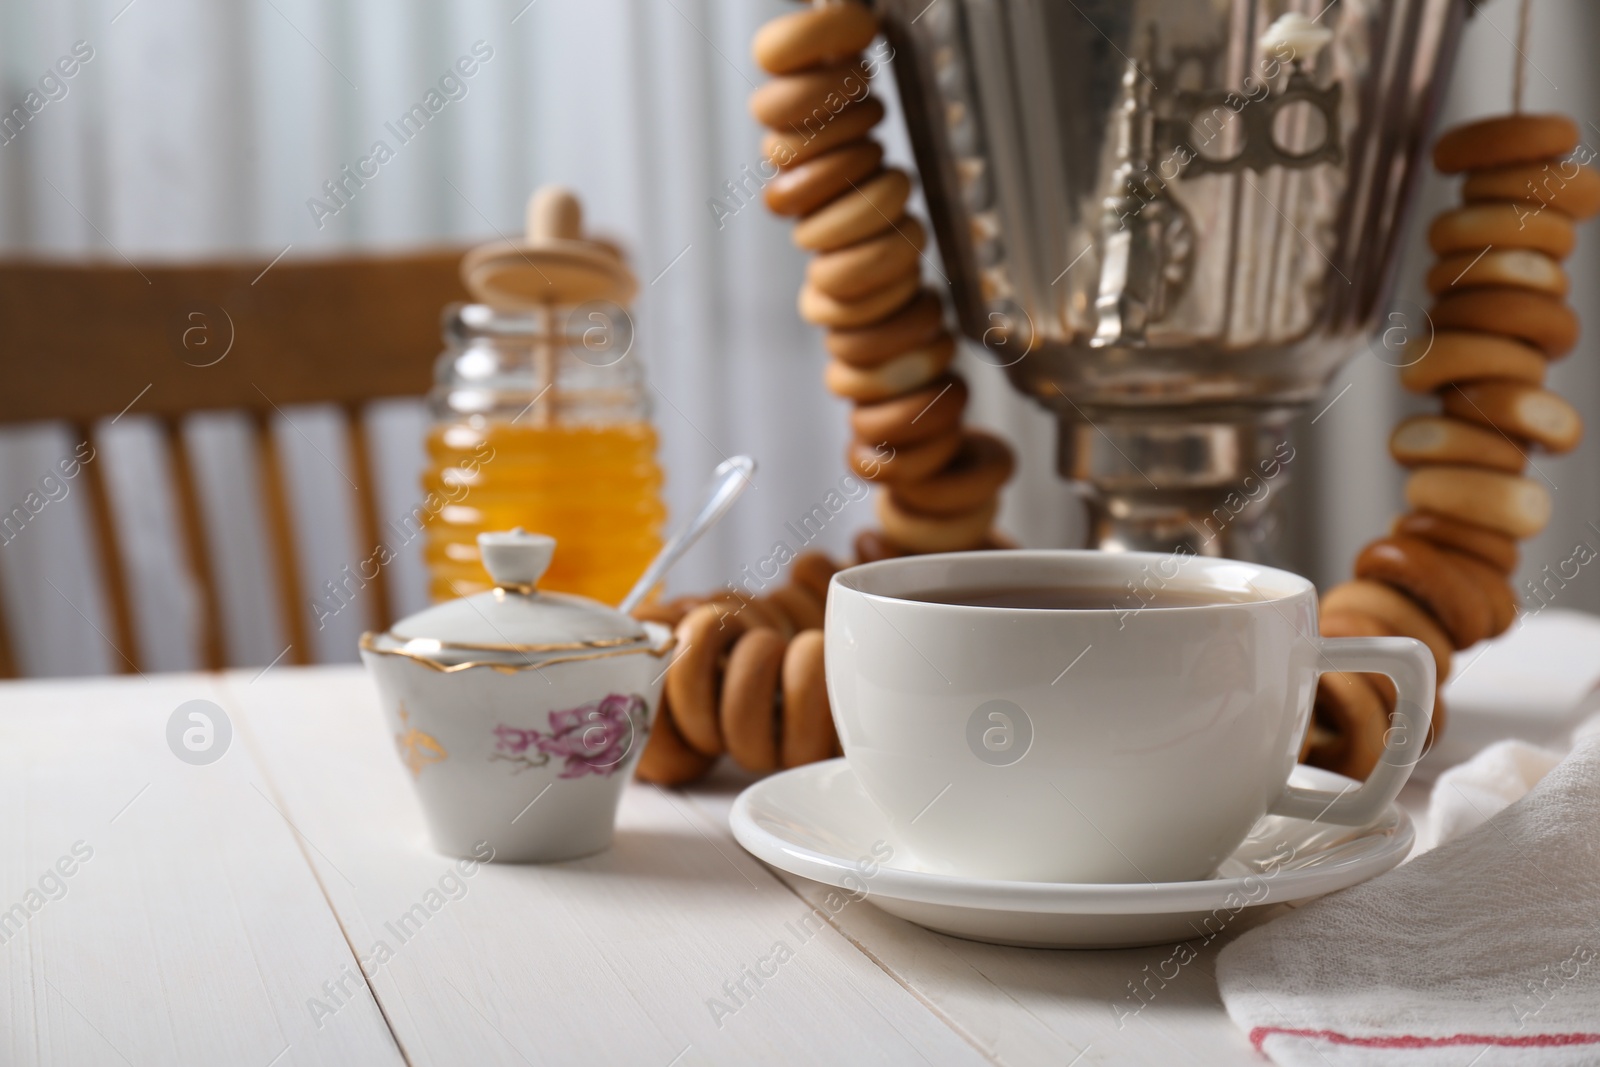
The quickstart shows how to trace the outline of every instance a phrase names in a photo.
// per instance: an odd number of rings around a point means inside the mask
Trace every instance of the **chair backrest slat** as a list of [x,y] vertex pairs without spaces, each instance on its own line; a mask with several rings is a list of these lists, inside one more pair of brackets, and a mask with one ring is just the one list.
[[310,661],[304,615],[307,603],[301,592],[301,571],[292,518],[288,503],[282,458],[275,439],[270,414],[258,410],[251,413],[254,445],[258,462],[259,482],[279,597],[279,608],[289,648],[280,662],[300,665]]
[[19,673],[11,640],[9,627],[5,617],[3,587],[0,587],[0,679],[17,677]]
[[[141,670],[141,652],[133,620],[133,612],[125,567],[110,497],[104,476],[104,463],[97,458],[82,465],[82,473],[85,480],[94,544],[106,603],[109,610],[111,633],[104,636],[113,644],[113,659],[117,669],[125,674]],[[99,451],[88,424],[73,425],[75,439],[88,442]]]
[[[357,483],[356,522],[360,554],[357,566],[363,572],[358,576],[367,583],[361,592],[367,601],[368,627],[376,632],[386,630],[393,619],[386,575],[380,561],[371,558],[380,540],[380,524],[375,472],[371,458],[364,415],[360,405],[347,405],[345,409],[345,428],[348,438],[352,477]],[[370,578],[366,572],[367,567],[376,567],[376,573]]]
[[197,629],[201,664],[206,670],[221,670],[226,664],[226,659],[219,592],[192,461],[184,438],[181,420],[175,417],[160,418],[162,444],[171,481],[190,575],[197,588],[199,617]]

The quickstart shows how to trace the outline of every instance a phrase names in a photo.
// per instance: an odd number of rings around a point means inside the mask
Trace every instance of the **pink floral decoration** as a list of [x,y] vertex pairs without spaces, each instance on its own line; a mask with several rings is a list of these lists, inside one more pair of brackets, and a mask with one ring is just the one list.
[[579,778],[591,773],[608,778],[624,764],[634,745],[643,740],[646,714],[645,700],[637,695],[613,694],[573,709],[549,712],[549,733],[500,724],[493,729],[497,740],[495,757],[522,764],[525,768],[544,766],[552,756],[563,758],[565,762],[560,778]]

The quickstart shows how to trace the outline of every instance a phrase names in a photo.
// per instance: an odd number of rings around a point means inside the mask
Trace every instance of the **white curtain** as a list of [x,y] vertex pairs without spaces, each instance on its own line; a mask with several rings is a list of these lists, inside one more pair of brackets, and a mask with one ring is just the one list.
[[[744,102],[762,76],[748,57],[752,31],[787,5],[719,0],[239,0],[3,0],[0,4],[0,103],[8,111],[35,89],[46,102],[0,149],[0,253],[143,260],[279,254],[485,240],[520,229],[524,198],[537,183],[559,181],[581,191],[592,225],[625,241],[643,286],[637,310],[674,516],[682,516],[721,457],[747,451],[762,463],[755,490],[673,577],[674,590],[709,590],[768,552],[787,521],[810,510],[843,474],[846,407],[821,389],[821,340],[793,311],[804,264],[782,222],[754,201],[719,222],[706,203],[757,159],[759,135]],[[1293,498],[1291,557],[1315,579],[1337,578],[1398,506],[1400,479],[1382,446],[1388,427],[1406,406],[1388,366],[1361,357],[1329,389],[1327,400],[1351,387],[1301,439],[1308,457]],[[26,674],[92,673],[115,668],[80,496],[68,493],[0,551],[4,605]],[[193,667],[195,615],[153,433],[135,409],[104,432],[102,456],[127,544],[145,652],[152,668]],[[282,649],[281,627],[261,566],[265,543],[247,480],[242,425],[222,414],[190,424],[223,582],[230,662],[266,664]],[[1054,471],[1054,425],[1013,394],[994,369],[968,359],[975,415],[1019,444],[1023,467],[1007,494],[1001,523],[1028,546],[1081,544],[1080,509]],[[348,489],[323,457],[343,454],[330,413],[291,409],[276,431],[289,454],[307,595],[356,555]],[[1600,92],[1585,51],[1600,18],[1580,0],[1538,0],[1528,99],[1588,119]],[[1600,546],[1600,436],[1570,458],[1538,461],[1558,486],[1556,522],[1526,553],[1528,573],[1567,558],[1578,537]],[[1515,14],[1509,0],[1491,0],[1471,23],[1447,119],[1505,108]],[[424,415],[417,402],[384,404],[377,422],[383,516],[403,514],[415,499]],[[59,427],[33,427],[0,433],[0,502],[8,511],[75,445]],[[318,220],[306,202],[382,138],[395,153],[337,215]],[[1556,370],[1554,384],[1592,415],[1600,412],[1600,383],[1586,344]],[[434,88],[453,98],[421,134],[402,145],[384,127]],[[351,660],[359,622],[348,612],[316,634],[315,660]],[[1590,321],[1600,238],[1591,234],[1571,265],[1578,303]],[[412,611],[425,601],[419,560],[407,557],[390,570],[398,609]],[[842,556],[854,531],[872,521],[870,503],[850,504],[820,545]],[[1584,574],[1563,593],[1569,606],[1600,607],[1600,582]],[[891,159],[910,164],[904,133],[894,118],[882,128]],[[1413,298],[1427,256],[1414,239],[1403,271]],[[1436,180],[1424,190],[1422,216],[1445,204],[1452,191]],[[461,56],[479,59],[472,77],[440,85]],[[55,65],[75,47],[91,56],[66,79]],[[4,365],[31,357],[0,342]],[[891,81],[880,86],[897,116]]]

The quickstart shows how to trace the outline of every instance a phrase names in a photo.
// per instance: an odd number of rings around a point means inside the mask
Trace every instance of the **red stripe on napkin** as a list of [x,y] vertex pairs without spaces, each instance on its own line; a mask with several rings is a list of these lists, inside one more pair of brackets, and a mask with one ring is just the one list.
[[1358,1037],[1329,1030],[1297,1029],[1277,1027],[1255,1027],[1250,1034],[1250,1040],[1257,1051],[1261,1051],[1265,1039],[1274,1036],[1293,1036],[1322,1039],[1337,1044],[1390,1049],[1420,1049],[1445,1046],[1478,1046],[1482,1045],[1533,1048],[1600,1044],[1600,1033],[1563,1033],[1516,1036],[1462,1034],[1432,1037],[1408,1035]]

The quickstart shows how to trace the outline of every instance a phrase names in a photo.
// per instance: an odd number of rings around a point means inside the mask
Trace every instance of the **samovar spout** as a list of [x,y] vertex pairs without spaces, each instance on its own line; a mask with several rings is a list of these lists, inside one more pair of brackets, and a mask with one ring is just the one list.
[[1157,171],[1154,110],[1151,105],[1151,83],[1138,61],[1130,58],[1122,82],[1123,101],[1116,116],[1115,150],[1119,161],[1111,173],[1110,188],[1102,202],[1099,238],[1101,266],[1095,306],[1097,325],[1088,343],[1093,347],[1143,344],[1149,323],[1163,319],[1188,282],[1192,246],[1191,225],[1187,212],[1168,194],[1167,183]]

